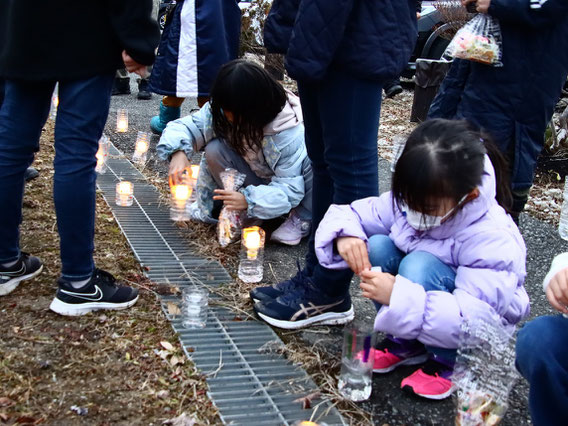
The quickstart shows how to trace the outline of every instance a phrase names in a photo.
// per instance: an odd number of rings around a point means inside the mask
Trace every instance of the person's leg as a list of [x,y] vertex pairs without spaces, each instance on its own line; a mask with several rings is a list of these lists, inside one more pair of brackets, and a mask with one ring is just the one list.
[[231,148],[223,141],[219,139],[214,139],[205,146],[205,156],[207,163],[207,167],[211,175],[217,184],[219,188],[223,188],[223,184],[220,176],[223,171],[228,168],[234,169],[246,175],[245,181],[242,186],[245,187],[251,185],[259,185],[266,184],[267,181],[257,176],[252,170],[246,161],[235,151]]
[[[446,399],[453,391],[453,385],[450,378],[455,360],[456,350],[436,347],[426,346],[425,348],[429,355],[429,359],[424,366],[401,381],[401,388],[409,392],[428,399]],[[402,260],[399,266],[398,274],[415,283],[422,285],[426,291],[437,291],[452,292],[455,288],[455,271],[435,256],[427,252],[417,251],[409,254]]]
[[298,83],[304,118],[306,145],[313,169],[312,228],[306,260],[306,270],[312,274],[299,288],[272,301],[255,305],[256,311],[260,317],[272,325],[283,328],[298,328],[317,323],[324,324],[343,324],[352,320],[354,315],[348,289],[353,274],[351,270],[329,270],[318,264],[314,248],[314,238],[317,227],[331,204],[346,204],[365,197],[378,195],[378,172],[377,139],[382,87],[380,83],[360,80],[342,72],[330,71],[322,81],[317,83]]
[[[378,165],[377,142],[381,101],[382,83],[360,80],[340,71],[330,71],[319,88],[317,98],[322,131],[323,147],[317,155],[323,156],[325,166],[332,185],[332,198],[330,203],[321,203],[316,210],[314,197],[314,215],[313,226],[315,230],[331,203],[338,204],[347,204],[366,197],[378,195]],[[352,275],[351,269],[340,271],[327,269],[317,264],[314,269],[313,278],[315,285],[331,297],[342,297],[347,294]],[[319,190],[314,173],[314,189]],[[308,151],[311,159],[315,154],[313,149]]]
[[0,210],[0,276],[0,296],[10,293],[23,281],[34,277],[42,271],[41,261],[37,258],[20,252],[19,243],[19,228],[22,218],[21,212],[24,187],[24,177],[27,167],[33,162],[34,154],[39,148],[39,139],[43,125],[48,117],[51,96],[55,83],[35,83],[7,80],[5,88],[5,98],[0,109],[0,202],[2,206]]
[[51,96],[55,83],[39,83],[19,82],[8,80],[6,84],[5,99],[0,110],[0,206],[0,224],[0,264],[15,261],[20,257],[19,244],[19,229],[24,186],[24,175],[27,168],[33,161],[34,154],[39,148],[39,139],[41,131],[49,113]]
[[568,396],[568,358],[565,353],[568,348],[568,319],[560,315],[540,317],[529,322],[519,331],[516,346],[517,357],[516,361],[517,369],[528,381],[530,386],[529,395],[529,406],[533,423],[537,426],[558,426],[568,424],[568,413],[565,407]]
[[93,258],[94,240],[96,165],[95,155],[98,149],[98,142],[102,134],[108,114],[113,77],[111,73],[82,80],[64,81],[59,83],[59,104],[55,130],[54,197],[60,241],[62,266],[62,279],[70,281],[78,281],[90,278],[94,268]]
[[296,212],[301,220],[311,222],[312,218],[312,211],[313,189],[313,173],[310,159],[307,156],[304,161],[303,171],[304,181],[304,197],[300,204],[295,208]]

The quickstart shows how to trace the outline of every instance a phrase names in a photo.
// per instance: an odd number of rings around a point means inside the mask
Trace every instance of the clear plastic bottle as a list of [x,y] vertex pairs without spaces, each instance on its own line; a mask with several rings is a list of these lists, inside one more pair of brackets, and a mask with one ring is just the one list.
[[560,216],[559,225],[559,233],[561,238],[568,241],[568,178],[566,178],[565,183],[563,197],[563,202]]
[[189,287],[184,290],[183,295],[183,301],[181,310],[182,312],[182,326],[185,328],[192,329],[203,328],[206,326],[208,307],[208,294],[206,290],[194,287]]

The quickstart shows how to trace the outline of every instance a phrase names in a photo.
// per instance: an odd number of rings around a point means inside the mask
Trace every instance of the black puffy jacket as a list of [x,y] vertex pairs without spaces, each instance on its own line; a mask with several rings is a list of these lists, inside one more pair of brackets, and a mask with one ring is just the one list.
[[416,0],[274,0],[273,4],[265,25],[265,45],[270,52],[286,54],[286,68],[290,76],[299,80],[320,80],[331,66],[342,69],[360,78],[381,81],[398,76],[406,65],[417,39],[416,16]]
[[153,0],[0,0],[0,77],[11,79],[36,80],[54,80],[84,78],[106,72],[111,72],[122,66],[121,51],[125,50],[133,59],[142,64],[149,65],[154,61],[155,50],[159,41],[159,30],[156,22],[151,16]]

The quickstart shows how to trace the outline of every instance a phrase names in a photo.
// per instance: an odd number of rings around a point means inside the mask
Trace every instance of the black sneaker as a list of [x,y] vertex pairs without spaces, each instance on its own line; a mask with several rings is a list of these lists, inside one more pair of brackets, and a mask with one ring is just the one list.
[[0,296],[6,295],[16,289],[20,282],[33,278],[41,273],[43,269],[43,265],[39,258],[31,256],[27,253],[21,252],[20,257],[16,263],[16,264],[8,268],[0,266]]
[[312,325],[339,325],[353,321],[354,313],[349,294],[335,298],[327,296],[314,286],[309,277],[302,287],[268,302],[258,302],[253,306],[259,317],[272,326],[287,329],[296,329]]
[[255,303],[260,301],[267,302],[271,301],[287,293],[294,291],[304,283],[304,281],[308,276],[305,269],[301,270],[299,261],[297,261],[297,265],[298,271],[296,275],[288,280],[276,284],[272,286],[266,286],[254,288],[249,293],[250,297]]
[[92,311],[107,309],[108,310],[119,310],[128,308],[135,304],[138,299],[138,290],[127,286],[118,286],[114,277],[109,273],[100,269],[95,269],[89,282],[79,289],[75,289],[68,283],[60,278],[58,281],[59,288],[53,301],[50,306],[51,310],[61,315],[72,316],[78,316],[86,314]]
[[138,83],[138,90],[137,99],[142,100],[147,100],[151,99],[152,95],[150,91],[149,90],[149,84],[147,79],[140,79]]
[[111,94],[112,96],[121,95],[126,95],[131,94],[130,85],[130,78],[127,76],[126,78],[116,77],[115,78],[113,82],[112,92]]
[[397,95],[403,92],[403,89],[401,85],[400,84],[396,84],[385,89],[385,94],[387,98],[393,98]]

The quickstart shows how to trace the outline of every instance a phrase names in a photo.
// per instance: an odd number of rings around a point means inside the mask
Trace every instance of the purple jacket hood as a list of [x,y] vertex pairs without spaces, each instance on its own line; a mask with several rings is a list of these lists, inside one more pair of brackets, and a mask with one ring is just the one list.
[[367,243],[370,236],[377,234],[388,235],[398,248],[405,253],[421,250],[433,254],[456,271],[456,288],[453,293],[438,291],[426,292],[422,286],[398,275],[395,282],[390,304],[381,308],[375,320],[375,329],[405,339],[417,339],[428,345],[447,348],[456,348],[461,324],[465,318],[492,321],[498,320],[511,327],[529,314],[529,299],[523,285],[526,274],[526,248],[518,229],[510,217],[496,201],[496,188],[495,173],[490,160],[486,157],[485,170],[479,190],[480,196],[463,206],[456,215],[439,227],[423,232],[417,231],[408,224],[404,214],[393,201],[391,192],[356,201],[350,205],[332,205],[317,229],[315,241],[316,253],[322,266],[332,269],[346,269],[347,265],[334,248],[334,239],[345,236],[358,237]]

